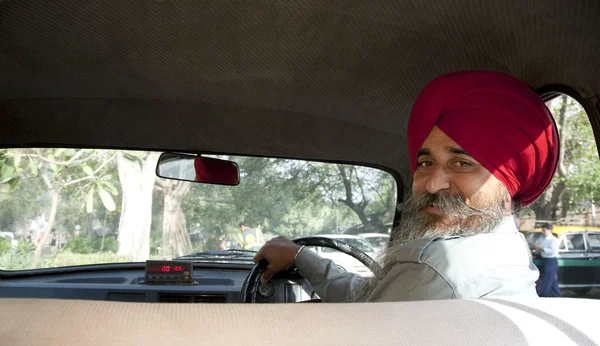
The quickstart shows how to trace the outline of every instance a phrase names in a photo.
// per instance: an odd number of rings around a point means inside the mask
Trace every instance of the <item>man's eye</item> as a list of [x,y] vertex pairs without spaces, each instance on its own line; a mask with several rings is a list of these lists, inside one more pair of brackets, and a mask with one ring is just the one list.
[[473,166],[470,162],[466,161],[457,161],[453,163],[455,164],[454,165],[459,167],[461,168],[465,168]]
[[433,165],[434,164],[430,161],[424,160],[425,161],[420,161],[418,164],[419,167],[429,167]]

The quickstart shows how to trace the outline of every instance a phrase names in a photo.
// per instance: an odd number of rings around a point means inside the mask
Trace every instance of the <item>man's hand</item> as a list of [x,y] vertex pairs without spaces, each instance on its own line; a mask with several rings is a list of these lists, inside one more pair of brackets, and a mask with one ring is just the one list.
[[533,243],[529,243],[530,247],[534,248],[535,250],[539,252],[543,251],[543,249],[539,246]]
[[301,247],[288,239],[280,236],[267,241],[260,249],[254,258],[254,262],[257,263],[262,259],[266,259],[269,264],[261,278],[261,284],[264,284],[270,280],[272,276],[279,272],[292,266],[297,252]]

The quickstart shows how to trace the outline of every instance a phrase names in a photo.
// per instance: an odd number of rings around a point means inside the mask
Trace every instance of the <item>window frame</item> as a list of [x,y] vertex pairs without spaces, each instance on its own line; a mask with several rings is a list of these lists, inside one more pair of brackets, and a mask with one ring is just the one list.
[[[578,233],[569,233],[563,234],[559,240],[561,242],[565,245],[565,250],[561,250],[559,244],[559,252],[580,253],[588,252],[589,246],[588,248],[586,233],[582,232],[581,233],[577,232]],[[568,245],[567,240],[568,236],[581,236],[583,240],[584,249],[583,250],[579,249],[574,249],[572,250],[568,248]]]
[[568,234],[564,234],[559,237],[558,236],[559,242],[559,252],[569,252],[566,242],[566,235]]
[[600,232],[586,232],[586,242],[589,246],[588,247],[590,251],[595,252],[600,252],[600,247],[599,247],[595,250],[591,245],[589,238],[590,235],[597,236],[600,238]]

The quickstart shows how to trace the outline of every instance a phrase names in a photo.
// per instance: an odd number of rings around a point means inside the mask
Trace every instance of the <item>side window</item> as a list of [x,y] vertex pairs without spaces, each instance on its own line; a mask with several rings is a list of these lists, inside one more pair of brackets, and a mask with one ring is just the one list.
[[600,234],[596,233],[594,234],[588,234],[588,241],[589,245],[593,252],[594,251],[600,251]]
[[[574,226],[579,230],[595,225],[595,211],[600,209],[599,197],[600,193],[600,164],[598,148],[589,118],[584,108],[574,99],[566,95],[556,93],[552,99],[547,100],[546,104],[553,115],[561,141],[559,166],[552,182],[538,200],[518,212],[520,231],[532,231],[539,228],[546,223],[557,229]],[[578,242],[578,247],[567,243],[561,250],[578,251],[574,248],[582,249],[581,236],[576,236],[571,243]]]
[[569,234],[566,239],[567,245],[569,251],[585,251],[586,247],[585,248],[584,235],[582,234]]
[[565,243],[565,237],[560,237],[559,240],[559,251],[566,251],[567,249]]

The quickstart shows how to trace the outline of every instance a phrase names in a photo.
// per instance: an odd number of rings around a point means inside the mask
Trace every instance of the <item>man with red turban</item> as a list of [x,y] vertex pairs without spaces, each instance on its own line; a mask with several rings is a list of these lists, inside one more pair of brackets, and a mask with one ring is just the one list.
[[295,265],[324,301],[389,301],[497,297],[537,297],[535,283],[540,273],[532,262],[529,246],[516,227],[513,211],[535,201],[550,183],[557,168],[559,153],[558,133],[551,114],[537,94],[519,80],[504,74],[485,71],[467,71],[443,75],[430,82],[420,94],[412,110],[408,124],[408,151],[413,174],[412,191],[400,207],[402,218],[396,236],[383,257],[383,279],[366,279],[337,269],[334,263],[300,247],[283,237],[273,239],[265,244],[254,258],[256,262],[264,258],[270,263],[261,280],[265,282],[280,270]]

